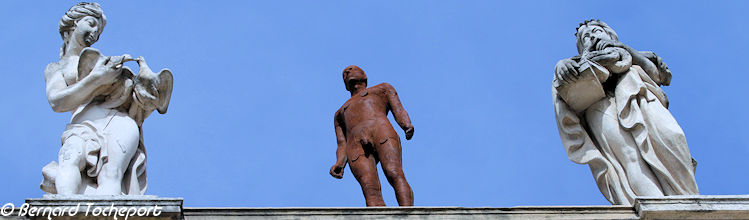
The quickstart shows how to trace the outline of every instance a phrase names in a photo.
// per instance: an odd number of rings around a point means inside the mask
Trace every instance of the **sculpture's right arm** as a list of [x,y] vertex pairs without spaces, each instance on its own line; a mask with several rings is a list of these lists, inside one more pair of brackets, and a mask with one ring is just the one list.
[[80,106],[90,101],[99,91],[97,91],[102,85],[100,78],[92,75],[86,77],[71,85],[67,85],[62,73],[62,68],[57,68],[55,64],[49,64],[45,70],[46,94],[51,107],[56,112],[66,112],[71,111]]
[[343,178],[343,174],[345,166],[347,161],[346,150],[346,141],[344,132],[342,127],[339,122],[340,118],[340,110],[335,113],[334,120],[335,129],[337,140],[337,144],[338,146],[336,152],[336,162],[331,168],[329,172],[332,177],[339,179]]
[[334,122],[335,130],[337,141],[336,159],[336,164],[345,166],[347,160],[346,147],[346,138],[342,127],[339,122],[340,118],[340,111],[337,111],[334,117]]

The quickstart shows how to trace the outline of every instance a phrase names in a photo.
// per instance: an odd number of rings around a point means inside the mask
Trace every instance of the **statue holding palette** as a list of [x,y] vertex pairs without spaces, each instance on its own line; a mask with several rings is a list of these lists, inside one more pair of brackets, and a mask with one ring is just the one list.
[[[142,134],[142,122],[155,110],[162,114],[166,113],[171,95],[173,78],[171,72],[166,68],[157,73],[152,72],[142,57],[134,58],[126,54],[119,56],[104,56],[96,49],[89,47],[97,41],[106,24],[106,18],[100,6],[95,3],[79,3],[68,10],[59,23],[59,31],[63,40],[59,61],[50,64],[45,68],[46,93],[50,105],[55,112],[72,112],[72,117],[62,136],[62,146],[58,155],[58,162],[52,162],[42,169],[44,179],[40,188],[47,193],[68,195],[73,194],[102,195],[144,195],[147,186],[145,165],[146,157]],[[139,68],[137,75],[122,63],[136,60]]]

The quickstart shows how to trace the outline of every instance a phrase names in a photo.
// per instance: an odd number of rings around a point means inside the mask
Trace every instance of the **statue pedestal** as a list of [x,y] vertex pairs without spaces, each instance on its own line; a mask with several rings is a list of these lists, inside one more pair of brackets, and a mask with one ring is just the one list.
[[694,195],[690,196],[649,197],[640,197],[636,199],[634,208],[641,219],[749,219],[749,195]]
[[29,219],[48,219],[49,216],[53,219],[115,219],[119,220],[130,219],[183,219],[182,212],[183,198],[161,198],[151,195],[143,195],[137,196],[129,195],[109,196],[73,195],[65,196],[48,194],[43,196],[43,198],[36,198],[26,199],[26,203],[25,207],[17,207],[19,214]]
[[295,208],[291,207],[267,208],[211,208],[189,207],[184,209],[184,216],[186,220],[255,219],[378,219],[570,219],[687,219],[749,219],[749,195],[696,195],[690,196],[648,197],[637,198],[634,206],[529,206],[507,207],[361,207],[349,207]]
[[[154,196],[67,196],[45,195],[45,198],[27,199],[25,207],[19,207],[10,215],[4,216],[0,215],[0,219],[46,219],[51,210],[57,210],[58,215],[51,215],[51,219],[184,219],[188,220],[217,219],[347,219],[749,219],[749,195],[709,195],[654,197],[645,197],[637,198],[634,206],[529,206],[507,207],[302,207],[280,207],[276,208],[254,207],[237,207],[215,208],[194,207],[182,208],[182,198],[161,198]],[[148,213],[138,217],[137,209]],[[128,215],[128,210],[136,210],[134,215]],[[78,211],[72,218],[69,213]],[[155,215],[157,205],[160,212]],[[42,216],[43,209],[48,212]]]

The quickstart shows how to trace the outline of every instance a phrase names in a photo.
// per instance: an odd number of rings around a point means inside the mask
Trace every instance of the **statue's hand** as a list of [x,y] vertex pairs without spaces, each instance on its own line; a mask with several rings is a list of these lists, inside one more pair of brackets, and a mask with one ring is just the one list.
[[90,76],[94,77],[98,83],[103,85],[107,84],[111,84],[115,82],[120,75],[122,70],[122,63],[131,58],[129,54],[125,54],[121,56],[111,56],[104,59],[100,59],[95,65],[95,66],[91,72]]
[[579,76],[579,72],[576,70],[579,68],[579,64],[573,60],[568,58],[568,59],[559,60],[555,67],[555,81],[567,83],[574,82]]
[[654,64],[660,73],[658,79],[653,78],[657,82],[662,85],[668,85],[670,84],[671,76],[672,75],[670,70],[665,62],[663,62],[662,58],[655,54],[654,52],[650,51],[640,51],[639,53]]
[[583,54],[583,58],[588,60],[593,61],[601,65],[606,66],[611,65],[621,59],[620,53],[619,53],[621,49],[618,50],[614,48],[607,48],[609,49],[600,50],[589,52],[587,52]]
[[656,56],[656,65],[659,70],[659,71],[664,72],[668,72],[669,76],[671,74],[670,70],[665,62],[663,62],[662,58],[658,56]]
[[639,53],[646,58],[655,64],[658,57],[653,51],[640,51]]
[[337,163],[331,167],[330,171],[330,175],[337,179],[342,179],[343,177],[344,170],[345,166],[345,163]]
[[670,71],[668,67],[665,62],[663,62],[662,58],[658,56],[653,52],[651,51],[642,51],[639,53],[655,64],[659,71],[664,72],[669,72],[670,74]]
[[409,126],[405,131],[406,137],[407,140],[411,140],[414,134],[414,128],[413,126]]
[[595,48],[596,51],[600,51],[605,49],[609,47],[615,47],[624,48],[626,45],[623,43],[619,41],[612,40],[606,39],[601,39],[596,43]]

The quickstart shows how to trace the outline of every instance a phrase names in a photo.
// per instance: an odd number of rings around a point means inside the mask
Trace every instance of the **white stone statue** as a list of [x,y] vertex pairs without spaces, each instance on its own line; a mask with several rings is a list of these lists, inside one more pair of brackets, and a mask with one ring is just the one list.
[[[127,54],[120,56],[104,56],[90,46],[97,41],[106,23],[106,19],[100,6],[95,3],[79,3],[68,10],[59,23],[59,31],[64,42],[60,52],[60,61],[49,64],[45,69],[46,93],[50,105],[55,112],[72,112],[72,117],[62,136],[62,145],[58,157],[59,164],[53,161],[42,169],[44,179],[40,188],[47,193],[67,195],[73,194],[102,195],[144,195],[147,186],[145,165],[146,157],[141,128],[143,121],[153,110],[158,110],[162,114],[166,113],[171,95],[173,78],[171,72],[165,69],[157,73],[152,72],[142,57],[133,59]],[[128,61],[137,61],[139,65],[139,72],[136,76],[130,69],[122,64]]]
[[699,192],[694,175],[696,163],[691,157],[684,133],[668,109],[668,100],[660,85],[670,85],[671,74],[664,62],[652,52],[637,51],[619,41],[616,33],[606,23],[596,20],[590,20],[581,24],[576,33],[579,56],[561,60],[556,65],[553,86],[554,103],[557,123],[562,142],[572,162],[589,165],[600,191],[612,204],[632,205],[636,196],[694,195]]

